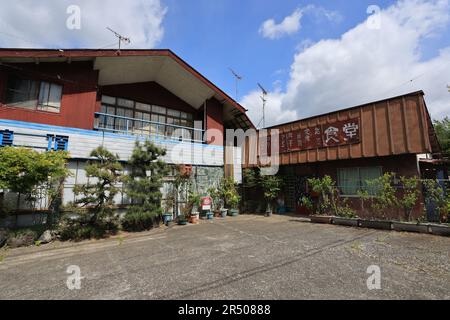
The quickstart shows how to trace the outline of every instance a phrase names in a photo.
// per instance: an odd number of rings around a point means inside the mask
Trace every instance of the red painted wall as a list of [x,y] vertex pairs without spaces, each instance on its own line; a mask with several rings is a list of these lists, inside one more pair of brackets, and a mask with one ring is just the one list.
[[[223,137],[224,135],[223,108],[223,106],[220,102],[213,98],[207,101],[206,110],[207,110],[206,123],[206,129],[215,129],[221,131]],[[223,146],[224,142],[224,137],[220,140],[214,137],[213,138],[211,134],[207,134],[207,143],[214,145]]]
[[[3,67],[0,71],[0,118],[61,126],[88,129],[93,129],[94,114],[96,106],[96,88],[98,77],[98,72],[93,70],[91,62],[74,62],[70,64],[66,63],[44,63],[36,64],[32,63],[20,64],[14,65],[18,68],[11,68]],[[54,113],[42,111],[29,110],[5,106],[5,89],[8,76],[14,74],[31,79],[42,80],[60,84],[63,86],[63,93],[60,113]]]
[[[101,103],[100,99],[102,94],[125,98],[151,104],[159,105],[187,112],[193,113],[195,120],[204,121],[204,111],[202,106],[198,111],[187,103],[173,94],[168,90],[155,82],[113,85],[98,88],[98,72],[94,70],[91,62],[72,62],[71,64],[65,63],[44,63],[36,64],[32,63],[16,64],[14,68],[0,67],[0,118],[68,127],[92,130],[94,125],[94,113],[100,111]],[[60,113],[54,113],[42,111],[30,110],[14,107],[9,107],[5,105],[7,77],[14,74],[29,79],[43,80],[63,85],[63,93]],[[224,129],[223,120],[223,105],[214,98],[207,101],[206,124],[203,129],[217,129],[223,133]],[[213,137],[207,137],[208,144],[223,146],[223,139],[213,139]]]

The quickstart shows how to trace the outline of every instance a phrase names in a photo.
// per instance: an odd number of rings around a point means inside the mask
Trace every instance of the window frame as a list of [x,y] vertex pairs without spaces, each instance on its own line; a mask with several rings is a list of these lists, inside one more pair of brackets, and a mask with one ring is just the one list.
[[[383,174],[383,167],[380,165],[376,166],[367,166],[347,167],[343,167],[337,168],[337,186],[339,190],[339,195],[340,197],[351,198],[360,198],[360,197],[357,193],[355,194],[344,194],[342,190],[342,186],[340,182],[340,171],[342,170],[357,169],[358,171],[358,181],[357,192],[363,190],[364,186],[363,187],[363,182],[361,179],[361,169],[374,168],[375,168],[379,169],[380,175],[381,177]],[[372,196],[374,195],[369,195]]]
[[[15,74],[8,74],[5,85],[4,90],[3,96],[5,101],[4,105],[9,108],[14,108],[26,110],[36,112],[42,112],[55,115],[61,114],[62,105],[62,101],[64,93],[64,86],[62,83],[55,81],[51,81],[44,79],[38,79],[31,77],[24,76]],[[30,104],[30,107],[25,107],[26,104],[23,102],[11,102],[8,100],[9,92],[14,91],[8,84],[13,80],[26,81],[33,82],[35,85],[34,96],[28,96],[33,98],[33,104]],[[61,88],[59,103],[59,108],[49,104],[48,105],[50,96],[51,90],[53,86],[57,86]],[[41,87],[43,84],[47,84],[49,89],[46,97],[41,96]],[[47,104],[40,103],[41,100],[46,101]],[[55,111],[49,111],[48,108],[55,109]]]
[[[194,119],[194,114],[189,112],[183,111],[165,106],[152,104],[127,98],[115,97],[106,94],[102,94],[100,100],[102,109],[105,107],[114,109],[114,115],[117,115],[117,108],[126,109],[132,111],[132,115],[131,119],[134,119],[131,131],[132,130],[143,131],[143,126],[138,127],[134,124],[140,120],[145,120],[143,114],[149,115],[150,121],[159,122],[164,126],[163,130],[150,129],[149,134],[155,134],[167,136],[172,134],[172,129],[171,125],[178,125],[176,122],[186,121],[192,123],[192,128],[188,130],[194,129],[194,120],[186,120],[186,118],[181,118],[184,113],[188,119]],[[134,103],[132,108],[119,105],[119,101],[120,99],[131,101]],[[103,102],[103,96],[116,99],[114,105],[108,102]],[[146,111],[136,107],[139,105],[149,105],[151,111]],[[175,112],[179,113],[179,117],[174,117],[170,115],[170,112]],[[121,130],[116,128],[116,123],[118,119],[114,119],[113,130]],[[167,118],[174,119],[174,123],[168,123]],[[143,115],[137,119],[137,113]],[[164,122],[158,121],[164,117]],[[113,115],[113,114],[106,112],[106,114]],[[151,119],[156,117],[157,120]],[[164,109],[164,113],[160,113],[163,111]]]

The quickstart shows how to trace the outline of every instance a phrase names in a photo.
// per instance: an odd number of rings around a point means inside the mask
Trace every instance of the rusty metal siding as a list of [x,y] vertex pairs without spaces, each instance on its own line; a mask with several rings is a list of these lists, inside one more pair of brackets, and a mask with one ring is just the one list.
[[[360,128],[360,142],[355,144],[341,145],[337,146],[283,153],[280,154],[280,161],[281,165],[308,163],[327,161],[389,156],[407,154],[431,153],[432,149],[429,134],[430,129],[427,119],[427,112],[422,91],[410,94],[331,113],[270,128],[271,129],[279,129],[281,133],[290,132],[300,129],[333,123],[339,121],[345,121],[351,119],[359,118]],[[244,159],[248,160],[248,154]]]

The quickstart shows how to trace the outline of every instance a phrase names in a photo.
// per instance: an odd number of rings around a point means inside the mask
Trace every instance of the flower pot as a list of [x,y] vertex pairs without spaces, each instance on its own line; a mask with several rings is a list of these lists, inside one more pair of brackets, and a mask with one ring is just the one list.
[[220,210],[216,210],[215,212],[214,210],[214,217],[218,218],[221,217],[221,211]]
[[178,225],[187,225],[188,221],[184,220],[179,220],[178,223]]
[[197,224],[199,221],[199,215],[197,214],[191,214],[191,216],[189,218],[189,223],[193,224]]
[[221,216],[222,218],[226,218],[228,213],[228,210],[227,209],[223,209],[222,211],[221,209]]
[[428,225],[424,224],[415,223],[399,222],[393,222],[392,224],[393,230],[397,231],[408,232],[425,233],[429,233],[429,229]]
[[229,211],[229,215],[234,217],[239,215],[239,210],[237,209],[230,209]]
[[359,225],[360,227],[365,228],[370,228],[384,230],[392,230],[392,222],[390,221],[369,220],[365,220],[361,219]]
[[331,224],[332,222],[332,217],[330,216],[319,216],[315,215],[317,216],[311,216],[310,219],[312,223],[327,224]]
[[338,217],[333,217],[332,220],[333,221],[332,223],[336,225],[346,226],[353,227],[358,227],[359,223],[359,219],[352,218]]
[[173,221],[173,215],[171,214],[164,214],[163,216],[163,220],[164,224],[169,224],[167,223]]
[[271,217],[273,215],[272,211],[266,211],[265,216],[267,217]]
[[446,236],[450,236],[450,227],[445,225],[429,224],[429,228],[430,232],[431,233],[435,235]]
[[214,216],[215,215],[211,212],[208,212],[206,215],[206,216],[208,220],[212,220]]

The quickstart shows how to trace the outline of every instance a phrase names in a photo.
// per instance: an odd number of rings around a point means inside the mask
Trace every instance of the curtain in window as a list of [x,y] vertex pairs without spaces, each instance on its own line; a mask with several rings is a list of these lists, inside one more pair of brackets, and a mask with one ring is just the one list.
[[359,188],[359,172],[358,168],[346,168],[342,169],[338,169],[338,184],[341,191],[343,195],[356,195]]
[[363,189],[368,191],[369,195],[375,195],[377,190],[373,187],[369,187],[367,184],[367,181],[379,178],[382,174],[381,169],[380,167],[363,167],[365,168],[360,168],[360,174],[361,184],[363,188]]

